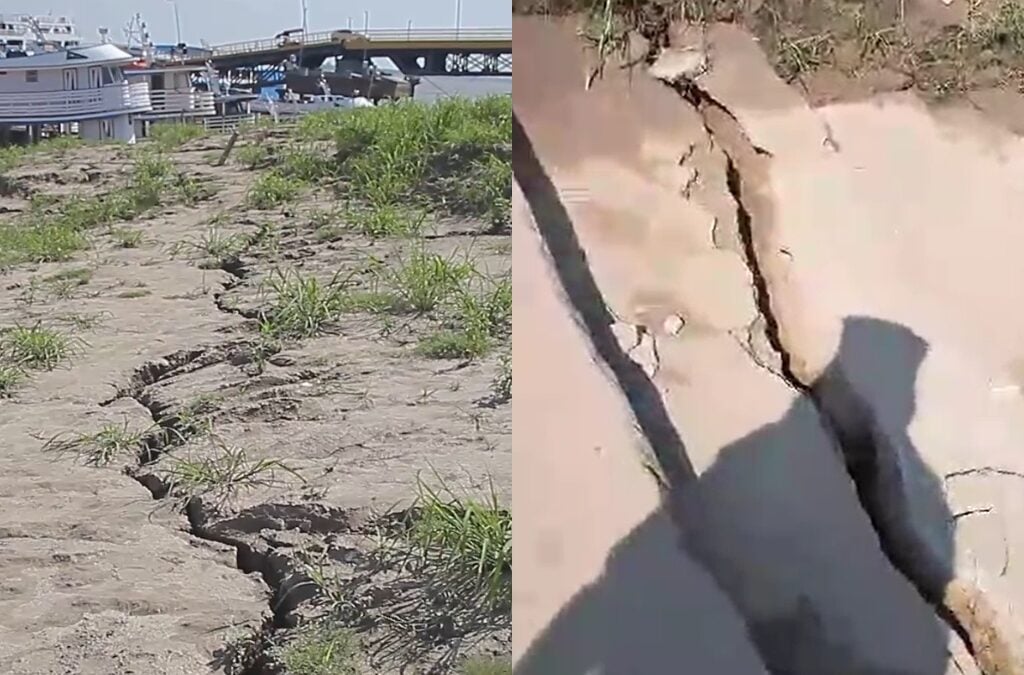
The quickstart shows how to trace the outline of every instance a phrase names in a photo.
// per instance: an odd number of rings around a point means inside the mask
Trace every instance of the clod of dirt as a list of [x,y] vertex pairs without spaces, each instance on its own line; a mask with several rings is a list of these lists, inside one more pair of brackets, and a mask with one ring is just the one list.
[[653,63],[648,67],[648,73],[652,76],[671,84],[678,84],[684,81],[693,81],[708,69],[708,57],[706,51],[700,48],[684,48],[672,47],[662,51]]

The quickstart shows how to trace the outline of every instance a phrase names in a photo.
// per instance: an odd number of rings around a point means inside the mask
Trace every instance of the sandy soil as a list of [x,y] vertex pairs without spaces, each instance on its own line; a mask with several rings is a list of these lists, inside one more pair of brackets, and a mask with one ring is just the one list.
[[[419,474],[477,493],[493,482],[502,504],[511,496],[511,405],[489,403],[497,356],[466,362],[428,360],[413,350],[426,327],[412,320],[384,332],[378,316],[349,315],[329,335],[288,344],[265,361],[255,362],[253,312],[260,305],[260,282],[276,269],[295,269],[326,276],[352,269],[372,255],[388,260],[412,243],[344,235],[326,241],[313,235],[312,210],[330,205],[327,192],[314,192],[296,206],[266,211],[247,210],[242,199],[256,175],[231,160],[224,168],[211,166],[227,139],[211,136],[170,154],[177,168],[216,186],[216,196],[193,207],[172,205],[126,225],[143,233],[138,248],[121,248],[111,236],[98,232],[91,248],[71,262],[16,267],[0,277],[0,314],[6,327],[41,323],[75,335],[75,356],[53,371],[37,373],[9,399],[0,399],[0,559],[6,572],[0,596],[0,670],[6,673],[203,673],[240,667],[230,649],[293,622],[291,612],[309,592],[281,601],[290,589],[302,585],[294,564],[297,553],[326,553],[340,575],[354,575],[373,550],[378,514],[411,503]],[[30,194],[73,194],[119,186],[128,163],[126,150],[99,147],[74,150],[63,157],[39,158],[12,172],[3,207],[16,213]],[[242,448],[247,462],[272,461],[284,466],[270,480],[226,498],[194,500],[182,514],[166,487],[170,443],[178,456],[201,457],[223,447]],[[144,432],[151,454],[119,457],[108,467],[85,466],[72,455],[44,453],[45,442],[58,434],[91,433],[111,422]],[[451,233],[444,227],[426,242],[430,250],[472,249],[478,267],[497,274],[510,265],[509,237]],[[213,224],[226,236],[272,231],[274,236],[225,265],[208,264],[196,246]],[[52,275],[80,268],[91,270],[84,284],[55,291]],[[182,432],[182,410],[198,412],[210,434],[190,436]],[[509,632],[488,633],[485,650],[500,654],[508,649]],[[395,662],[365,655],[365,672],[391,672]]]

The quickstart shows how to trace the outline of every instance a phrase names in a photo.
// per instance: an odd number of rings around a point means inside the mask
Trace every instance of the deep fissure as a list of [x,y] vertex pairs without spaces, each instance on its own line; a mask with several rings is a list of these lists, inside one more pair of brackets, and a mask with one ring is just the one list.
[[[903,534],[892,527],[889,512],[893,505],[886,504],[879,494],[881,449],[868,428],[852,429],[842,423],[814,383],[804,383],[794,373],[791,366],[793,357],[784,344],[779,320],[774,311],[768,280],[762,269],[755,236],[755,224],[745,191],[744,178],[737,155],[743,152],[758,158],[770,158],[771,154],[752,143],[731,111],[693,82],[675,88],[699,113],[708,134],[721,150],[726,159],[727,189],[736,206],[737,225],[747,267],[752,279],[756,305],[763,320],[767,339],[780,358],[782,365],[781,375],[790,386],[808,397],[827,431],[842,453],[846,470],[855,488],[860,506],[868,517],[877,536],[881,550],[895,570],[903,576],[949,629],[957,634],[972,657],[978,660],[971,633],[944,601],[944,589],[936,587],[930,564],[916,555],[916,542],[905,542]],[[722,141],[722,130],[716,128],[718,123],[708,118],[707,107],[718,109],[735,129],[728,136],[747,144],[746,148],[729,148],[730,143]],[[870,425],[872,414],[864,407],[858,418],[865,426]],[[983,664],[979,662],[978,666],[985,672]]]

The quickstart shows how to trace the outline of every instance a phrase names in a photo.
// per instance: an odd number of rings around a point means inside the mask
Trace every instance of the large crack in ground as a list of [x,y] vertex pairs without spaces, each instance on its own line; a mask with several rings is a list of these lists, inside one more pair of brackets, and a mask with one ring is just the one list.
[[[185,503],[184,514],[188,523],[188,532],[197,538],[230,546],[235,549],[235,566],[245,574],[258,573],[269,591],[269,615],[244,643],[227,645],[221,658],[235,675],[260,675],[274,671],[267,654],[278,630],[296,626],[294,611],[317,592],[308,577],[299,571],[291,558],[256,537],[243,536],[264,529],[284,530],[293,528],[303,532],[332,532],[344,530],[348,519],[336,512],[320,513],[323,508],[315,504],[301,505],[263,505],[247,510],[224,522],[217,522],[218,510],[197,496]],[[158,474],[146,471],[164,454],[188,442],[194,435],[181,411],[173,409],[154,395],[150,388],[166,380],[238,358],[243,349],[238,342],[179,351],[146,363],[136,369],[125,386],[112,398],[101,403],[106,406],[121,398],[132,398],[149,412],[155,428],[142,438],[137,464],[126,471],[129,476],[148,490],[155,501],[170,497],[173,486]]]
[[958,635],[981,671],[987,675],[1015,672],[1007,647],[993,624],[993,615],[980,591],[952,582],[947,562],[937,560],[908,523],[903,504],[892,503],[900,488],[886,483],[900,478],[899,474],[885,469],[898,461],[897,450],[879,433],[873,410],[843,378],[821,378],[813,383],[802,380],[793,370],[794,353],[786,346],[783,329],[774,309],[768,275],[764,274],[762,252],[759,247],[756,214],[763,205],[750,202],[765,199],[752,187],[765,178],[772,154],[753,144],[734,115],[723,104],[692,82],[674,88],[697,110],[712,141],[722,150],[727,162],[727,188],[736,205],[739,234],[767,340],[782,365],[779,376],[813,403],[821,420],[842,453],[861,506],[869,518],[884,555],[952,631]]

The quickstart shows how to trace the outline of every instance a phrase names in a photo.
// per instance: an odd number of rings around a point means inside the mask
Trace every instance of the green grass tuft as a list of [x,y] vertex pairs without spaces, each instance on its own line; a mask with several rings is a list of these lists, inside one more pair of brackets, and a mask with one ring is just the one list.
[[38,324],[28,327],[17,326],[0,333],[0,351],[5,361],[22,368],[52,370],[73,355],[75,344],[72,337],[58,331],[44,327]]
[[74,455],[87,465],[100,467],[108,465],[116,459],[124,459],[139,452],[145,435],[149,430],[132,430],[126,420],[123,424],[106,424],[95,434],[77,434],[69,438],[58,436],[51,439],[44,445],[43,450],[61,455]]
[[250,459],[244,449],[229,446],[215,439],[210,446],[213,453],[198,457],[170,455],[160,473],[169,487],[169,493],[178,507],[183,508],[194,498],[209,498],[222,505],[241,492],[261,487],[274,487],[283,484],[279,476],[283,473],[305,482],[297,471],[280,460],[272,459]]
[[316,623],[296,634],[288,644],[278,650],[276,655],[288,675],[354,675],[358,672],[355,665],[358,643],[352,632],[344,628],[324,623]]
[[292,177],[275,170],[259,175],[247,194],[247,202],[250,207],[258,209],[270,209],[295,200],[304,188],[302,182]]
[[473,657],[465,661],[461,666],[458,671],[461,675],[512,675],[512,665],[511,660],[507,658],[489,657]]
[[341,277],[339,273],[326,283],[311,275],[305,277],[296,271],[286,272],[275,270],[264,283],[264,289],[273,296],[270,308],[259,316],[261,333],[273,337],[310,337],[321,333],[342,313],[351,307],[351,300],[348,288],[348,280]]
[[181,146],[188,142],[206,136],[206,130],[199,124],[174,122],[165,122],[152,125],[150,132],[150,139],[160,150],[171,150]]
[[410,512],[406,535],[407,541],[415,550],[424,572],[434,576],[436,584],[448,593],[461,597],[461,601],[496,611],[506,611],[511,605],[511,580],[512,566],[511,513],[499,505],[493,485],[486,501],[482,502],[458,495],[443,485],[440,489],[433,489],[420,480],[417,500]]
[[0,363],[0,398],[6,398],[11,396],[19,385],[27,378],[23,370],[15,365]]

